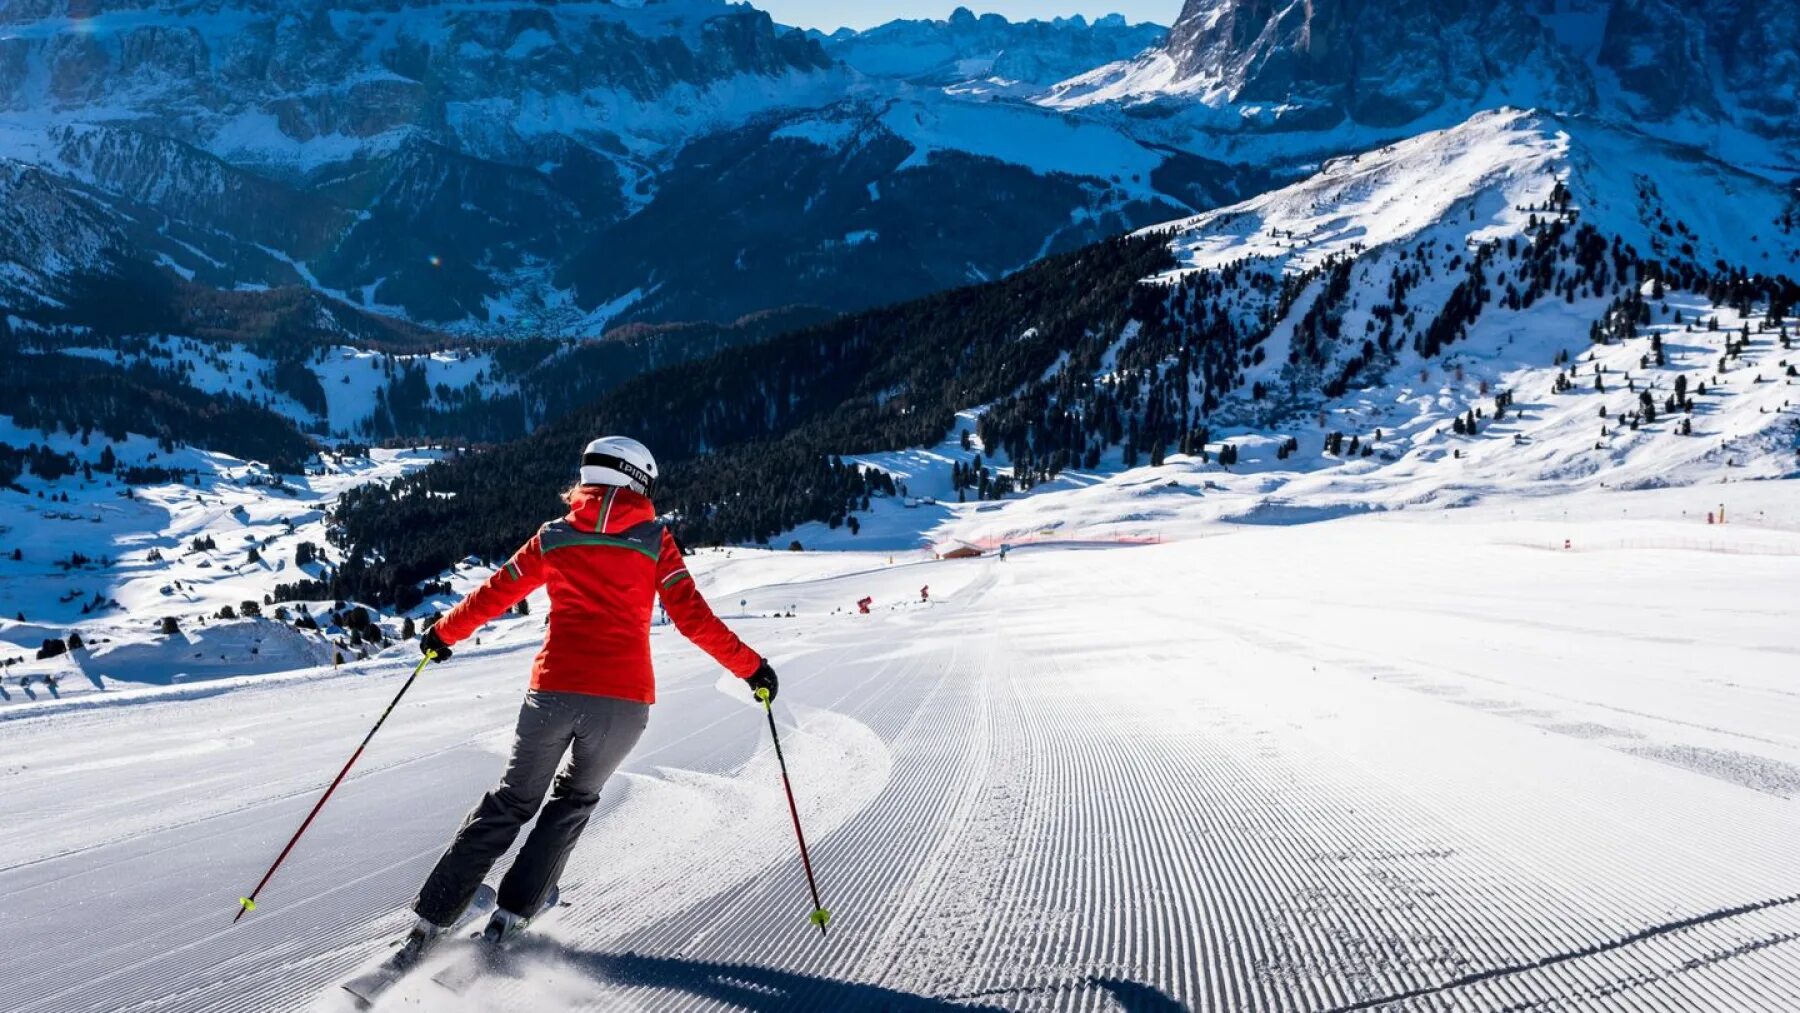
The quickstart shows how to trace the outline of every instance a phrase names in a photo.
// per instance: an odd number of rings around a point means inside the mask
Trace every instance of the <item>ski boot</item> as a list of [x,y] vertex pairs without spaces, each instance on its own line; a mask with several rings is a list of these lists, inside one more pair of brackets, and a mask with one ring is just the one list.
[[502,946],[509,943],[525,929],[531,919],[497,907],[489,919],[481,937],[483,942],[492,946]]
[[383,966],[392,971],[405,971],[416,965],[448,932],[448,928],[428,921],[422,917],[417,920],[398,950],[390,956]]

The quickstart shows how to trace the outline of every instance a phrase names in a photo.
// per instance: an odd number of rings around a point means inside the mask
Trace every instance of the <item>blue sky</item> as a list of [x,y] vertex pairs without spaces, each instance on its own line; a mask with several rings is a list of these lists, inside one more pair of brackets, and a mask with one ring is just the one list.
[[[831,30],[843,26],[864,28],[898,18],[944,18],[959,5],[957,0],[752,0],[754,5],[770,12],[778,23]],[[977,13],[998,13],[1014,20],[1082,14],[1093,17],[1115,12],[1124,14],[1132,21],[1152,21],[1166,25],[1172,22],[1181,8],[1182,0],[1000,0],[976,2],[965,0],[961,3]]]

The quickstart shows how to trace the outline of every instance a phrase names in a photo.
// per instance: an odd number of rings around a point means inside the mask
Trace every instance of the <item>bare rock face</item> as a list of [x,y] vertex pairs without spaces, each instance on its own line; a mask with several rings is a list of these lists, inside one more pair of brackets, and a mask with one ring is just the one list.
[[1719,48],[1724,68],[1724,88],[1762,127],[1763,132],[1792,138],[1800,136],[1800,0],[1745,0]]
[[1741,120],[1744,126],[1761,133],[1790,137],[1800,134],[1800,0],[1613,0],[1598,60],[1623,85],[1627,107],[1643,117],[1660,120],[1695,113]]
[[1549,33],[1514,0],[1314,0],[1296,3],[1273,0],[1189,0],[1166,46],[1179,79],[1202,83],[1231,103],[1281,107],[1256,118],[1288,128],[1325,128],[1345,119],[1382,127],[1409,122],[1445,104],[1471,104],[1491,97],[1503,101],[1579,106],[1591,103],[1592,83],[1583,69],[1558,49]]
[[[631,212],[637,178],[662,149],[788,105],[810,106],[842,91],[847,79],[814,39],[776,26],[761,10],[717,0],[669,0],[556,7],[525,2],[422,0],[19,0],[0,6],[0,114],[13,136],[37,136],[21,150],[53,175],[15,179],[14,191],[42,206],[55,193],[101,217],[149,208],[197,231],[170,257],[208,283],[260,285],[295,280],[294,261],[311,284],[434,323],[483,322],[489,299],[504,299],[513,272],[547,269],[576,245],[577,232],[599,228]],[[138,228],[125,221],[103,248],[153,259]],[[58,255],[50,263],[84,271],[103,270],[112,259]],[[98,188],[55,190],[58,172]],[[34,249],[45,243],[20,220],[18,240]]]
[[1614,74],[1635,110],[1652,119],[1667,119],[1688,108],[1715,114],[1719,111],[1715,85],[1707,63],[1709,27],[1692,7],[1677,0],[1618,0],[1612,6],[1598,58],[1600,63]]
[[1793,133],[1800,119],[1800,0],[1189,0],[1162,50],[1180,92],[1211,105],[1237,105],[1250,125],[1310,129],[1349,121],[1377,127],[1402,125],[1437,110],[1459,113],[1502,104],[1546,107],[1567,112],[1617,112],[1658,121],[1684,116],[1737,119],[1758,133]]
[[420,128],[452,145],[460,128],[493,139],[490,120],[557,117],[579,123],[576,113],[617,112],[623,106],[652,133],[657,102],[693,100],[717,84],[748,78],[776,94],[786,78],[828,71],[832,62],[814,40],[777,28],[763,11],[704,0],[668,0],[636,6],[589,5],[575,12],[520,4],[455,4],[418,0],[338,6],[294,0],[251,0],[235,3],[147,2],[79,3],[40,1],[9,5],[0,21],[11,28],[0,41],[0,109],[50,111],[76,119],[156,119],[161,131],[215,151],[303,144],[323,137],[370,138],[404,127]]

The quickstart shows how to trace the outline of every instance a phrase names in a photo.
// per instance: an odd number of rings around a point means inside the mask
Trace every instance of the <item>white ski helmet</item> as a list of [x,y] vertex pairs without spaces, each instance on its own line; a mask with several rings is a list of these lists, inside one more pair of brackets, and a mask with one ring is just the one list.
[[580,470],[581,485],[623,486],[646,496],[653,495],[658,475],[657,465],[651,452],[638,440],[621,436],[608,436],[591,441],[585,449]]

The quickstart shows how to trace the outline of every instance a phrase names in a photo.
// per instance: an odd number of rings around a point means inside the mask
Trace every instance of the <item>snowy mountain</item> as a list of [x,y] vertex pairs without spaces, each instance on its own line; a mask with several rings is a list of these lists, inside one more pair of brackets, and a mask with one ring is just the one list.
[[1109,15],[1090,22],[1081,16],[1013,22],[997,14],[976,14],[960,6],[946,20],[897,20],[866,30],[841,29],[833,34],[814,33],[830,56],[871,77],[894,78],[971,95],[1025,96],[1095,68],[1137,55],[1162,40],[1167,28],[1151,24],[1131,24],[1121,15]]
[[777,29],[761,11],[708,0],[662,0],[637,4],[587,3],[547,7],[513,3],[444,3],[428,0],[322,8],[297,1],[205,5],[178,0],[138,0],[104,6],[55,2],[10,6],[0,72],[0,102],[18,127],[45,120],[155,126],[155,132],[233,162],[299,178],[321,166],[382,156],[411,141],[428,141],[472,156],[514,165],[537,166],[571,138],[623,165],[709,125],[735,123],[756,110],[803,100],[809,91],[842,87],[820,47],[795,33]]
[[1717,131],[1717,123],[1768,138],[1792,137],[1800,127],[1800,98],[1793,71],[1800,63],[1800,5],[1791,0],[1501,0],[1491,3],[1362,2],[1358,0],[1289,4],[1252,0],[1188,0],[1164,45],[1057,85],[1042,101],[1056,108],[1157,105],[1151,116],[1181,113],[1214,130],[1324,130],[1347,123],[1382,129],[1417,123],[1448,125],[1479,109],[1505,104],[1607,114],[1638,122]]
[[[1503,110],[1329,165],[1306,181],[1142,234],[1168,242],[1175,261],[1135,297],[1132,322],[1061,359],[1041,380],[957,416],[942,445],[855,458],[944,503],[998,483],[1033,495],[949,510],[919,529],[920,514],[883,502],[860,525],[878,539],[991,545],[1045,537],[1154,537],[1202,519],[1310,514],[1464,504],[1488,498],[1794,476],[1800,471],[1800,299],[1800,224],[1783,189],[1723,162],[1588,120]],[[811,545],[856,546],[859,538],[812,524],[795,531]]]
[[[1046,254],[1243,198],[1339,154],[1366,149],[1501,103],[1649,121],[1781,180],[1795,174],[1791,150],[1768,140],[1789,126],[1793,96],[1780,4],[1685,6],[1654,40],[1645,20],[1596,2],[1357,6],[1191,3],[1168,38],[1140,56],[1081,72],[1153,42],[1154,29],[1110,19],[1013,23],[968,13],[824,37],[783,29],[754,8],[705,0],[634,4],[406,3],[333,9],[276,2],[195,6],[149,0],[100,10],[52,3],[9,7],[0,42],[0,151],[46,174],[35,185],[79,203],[111,253],[102,260],[53,258],[6,283],[23,304],[150,269],[219,289],[302,285],[359,308],[464,333],[594,335],[621,321],[717,320],[795,304],[849,311],[1006,274]],[[1660,93],[1627,57],[1668,65],[1655,40],[1696,55],[1688,92]]]
[[[451,4],[424,2],[323,9],[300,3],[201,5],[137,2],[95,11],[85,5],[10,6],[0,41],[0,137],[7,153],[129,201],[211,240],[174,259],[178,271],[223,268],[223,285],[305,283],[367,306],[439,323],[495,323],[528,295],[555,305],[544,265],[648,199],[656,160],[694,136],[779,108],[836,98],[848,81],[813,41],[774,26],[762,11],[707,0],[628,5]],[[265,250],[262,258],[217,257],[207,245]]]
[[[53,175],[55,186],[83,195],[120,236],[106,265],[59,261],[34,290],[130,261],[218,288],[301,285],[370,310],[464,333],[595,335],[620,320],[729,320],[790,304],[849,310],[1011,271],[1039,255],[1254,192],[1257,171],[1137,150],[1125,175],[1113,151],[1140,148],[1127,131],[1105,126],[1100,158],[1072,162],[1058,146],[1057,115],[1023,106],[981,113],[988,136],[964,139],[924,124],[959,119],[953,95],[847,67],[813,37],[775,25],[761,10],[714,0],[570,4],[405,2],[332,8],[286,2],[205,4],[148,0],[101,9],[69,4],[12,5],[0,23],[0,153]],[[1116,23],[957,23],[889,42],[931,63],[944,54],[1048,81],[1141,48],[1150,35]],[[810,143],[821,115],[852,144]],[[918,114],[901,130],[894,102]],[[832,40],[859,53],[867,40]]]
[[[1056,511],[1117,481],[1140,489],[1160,474],[1191,490],[1213,482],[1231,494],[1198,505],[1178,496],[1126,511],[1139,520],[1197,509],[1244,513],[1310,488],[1331,509],[1462,503],[1524,484],[1543,490],[1714,480],[1728,466],[1740,477],[1789,476],[1795,469],[1797,360],[1792,358],[1800,227],[1786,189],[1707,154],[1589,119],[1502,109],[1359,156],[1335,160],[1308,180],[1122,240],[1044,261],[1007,279],[837,321],[629,383],[521,442],[358,495],[340,514],[346,542],[393,567],[402,584],[427,577],[471,547],[498,556],[519,533],[511,518],[548,509],[561,467],[556,453],[588,430],[641,432],[670,462],[665,503],[690,539],[803,544],[900,546],[976,534],[985,541],[1074,524]],[[377,602],[398,591],[381,577],[350,590]],[[457,497],[459,516],[445,517],[435,504],[447,492]],[[748,475],[766,495],[741,496]],[[907,508],[924,491],[938,506]]]
[[[961,419],[990,465],[1047,476],[1062,468],[1117,477],[1053,481],[1006,512],[956,512],[933,537],[991,544],[1050,531],[1147,537],[1202,517],[1312,516],[1580,492],[1800,475],[1800,223],[1783,188],[1694,151],[1582,119],[1501,110],[1330,165],[1307,181],[1144,234],[1169,240],[1177,265],[1155,276],[1141,316],[1097,357],[1076,353],[1038,383]],[[1121,409],[1137,433],[1116,457],[1104,438],[1082,450],[1044,439],[1059,416],[1085,417]],[[867,460],[941,496],[943,468],[970,458],[946,442],[932,468],[904,454]],[[1217,492],[1205,504],[1184,504],[1169,488]]]
[[[671,149],[653,184],[655,193],[605,230],[588,233],[572,209],[547,221],[545,237],[520,227],[526,208],[577,199],[554,171],[508,166],[409,139],[382,156],[315,170],[298,188],[188,142],[105,124],[47,129],[64,172],[18,166],[9,178],[20,198],[9,206],[22,262],[6,279],[36,307],[8,318],[19,377],[67,352],[109,383],[177,385],[251,413],[287,462],[300,432],[343,438],[524,440],[495,451],[518,480],[496,489],[465,462],[429,469],[415,484],[351,494],[342,510],[345,543],[386,563],[359,572],[343,592],[384,604],[473,549],[502,552],[512,534],[490,494],[517,506],[555,486],[558,447],[588,428],[645,433],[673,462],[675,506],[698,539],[768,539],[812,521],[844,524],[897,487],[834,463],[842,454],[932,452],[949,433],[948,473],[911,478],[962,498],[1009,502],[1068,473],[1106,474],[1220,451],[1229,434],[1233,467],[1275,467],[1302,474],[1372,451],[1373,428],[1423,440],[1431,483],[1455,484],[1440,465],[1446,401],[1475,407],[1462,386],[1432,386],[1427,394],[1395,387],[1406,376],[1480,375],[1475,391],[1543,384],[1567,393],[1582,342],[1641,339],[1681,318],[1785,328],[1800,215],[1793,189],[1768,164],[1738,165],[1734,147],[1657,140],[1606,114],[1478,112],[1465,122],[1326,163],[1294,185],[1253,196],[1268,177],[1236,164],[1209,161],[1145,139],[1125,109],[1069,112],[902,83],[762,116]],[[896,293],[942,295],[825,323],[827,314],[752,317],[733,327],[649,332],[582,346],[452,342],[403,324],[390,333],[376,311],[402,312],[382,292],[406,291],[453,304],[450,311],[581,325],[625,312],[734,319],[773,293],[838,307],[880,303]],[[455,230],[521,253],[538,280],[416,246],[409,221]],[[1376,396],[1410,408],[1361,434],[1346,420],[1306,467],[1285,464],[1300,449],[1295,419],[1325,427],[1354,401]],[[1705,473],[1646,458],[1575,462],[1586,441],[1561,440],[1541,474]],[[1687,393],[1608,409],[1704,433],[1712,420]],[[468,505],[468,532],[409,517],[409,498],[456,488]],[[783,460],[789,497],[734,500],[732,477]],[[233,269],[288,272],[325,291],[227,291]],[[94,406],[30,390],[33,418],[92,428]],[[1716,430],[1720,438],[1780,449],[1780,409]],[[324,265],[411,265],[354,293],[325,284]],[[1724,343],[1720,374],[1744,357],[1784,384],[1787,363],[1763,360],[1753,332]],[[168,187],[128,184],[135,160],[194,168]],[[1221,18],[1189,19],[1179,37],[1226,52]],[[381,256],[345,249],[336,222],[389,244]],[[208,198],[187,205],[211,230],[164,215],[170,193]],[[1337,129],[1274,136],[1309,136],[1286,149],[1350,143]],[[1085,242],[1162,221],[1133,240],[1080,250]],[[685,21],[633,11],[689,45]],[[278,251],[318,241],[328,253],[310,263]],[[1581,11],[1560,11],[1557,38],[1577,38]],[[351,213],[344,193],[380,193],[373,208]],[[115,307],[113,316],[79,315],[72,304]],[[1784,453],[1770,453],[1765,471],[1786,468]]]

